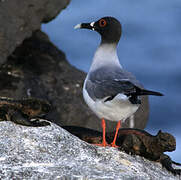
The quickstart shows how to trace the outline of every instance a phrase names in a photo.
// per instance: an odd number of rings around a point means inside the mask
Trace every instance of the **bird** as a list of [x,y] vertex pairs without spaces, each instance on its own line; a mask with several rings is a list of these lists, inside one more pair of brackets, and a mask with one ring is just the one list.
[[[74,26],[74,29],[87,29],[95,31],[99,33],[101,37],[101,41],[94,55],[91,66],[88,72],[84,82],[83,89],[83,97],[85,101],[89,107],[102,121],[102,130],[103,135],[101,144],[96,144],[104,147],[109,146],[113,147],[117,147],[116,142],[117,135],[122,123],[129,117],[135,113],[138,109],[141,103],[140,96],[147,95],[163,96],[163,94],[159,92],[144,89],[142,85],[136,78],[133,74],[125,70],[120,63],[117,53],[117,46],[122,34],[122,27],[120,22],[116,18],[109,16],[98,19],[99,20],[88,23],[81,23]],[[105,120],[117,122],[116,129],[113,141],[110,145],[106,141],[106,127]]]

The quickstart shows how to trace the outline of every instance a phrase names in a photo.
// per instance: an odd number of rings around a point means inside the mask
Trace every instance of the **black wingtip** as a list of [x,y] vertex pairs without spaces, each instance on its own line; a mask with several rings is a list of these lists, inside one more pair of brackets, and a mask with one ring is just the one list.
[[142,89],[139,90],[140,95],[151,95],[160,96],[164,96],[162,93],[148,90]]
[[164,94],[158,92],[157,91],[155,95],[160,96],[164,96]]
[[163,96],[165,95],[159,92],[150,91],[149,93],[148,91],[148,95]]

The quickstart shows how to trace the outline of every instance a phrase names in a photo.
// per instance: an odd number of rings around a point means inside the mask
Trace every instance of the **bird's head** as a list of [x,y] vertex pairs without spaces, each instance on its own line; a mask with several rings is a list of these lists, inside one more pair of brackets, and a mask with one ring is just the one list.
[[78,24],[73,28],[78,29],[78,28],[85,29],[89,29],[95,31],[96,31],[101,35],[102,43],[116,43],[116,45],[119,41],[122,33],[122,28],[120,23],[116,18],[112,17],[104,17],[95,22],[87,23],[82,23]]

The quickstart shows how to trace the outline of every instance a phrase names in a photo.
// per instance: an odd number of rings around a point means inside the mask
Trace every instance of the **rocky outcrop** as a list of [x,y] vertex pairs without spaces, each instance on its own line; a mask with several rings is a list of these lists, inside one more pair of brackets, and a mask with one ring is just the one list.
[[0,0],[0,20],[1,24],[0,29],[0,63],[4,63],[6,59],[8,55],[9,55],[13,52],[15,48],[21,44],[25,38],[31,37],[33,31],[40,29],[41,25],[41,23],[47,22],[51,20],[58,15],[59,12],[67,6],[70,0],[26,0],[22,1],[16,0]]
[[20,126],[10,122],[0,122],[0,162],[0,179],[137,179],[141,180],[145,179],[164,180],[172,180],[179,179],[179,176],[174,176],[166,170],[162,168],[160,164],[145,159],[138,156],[132,156],[119,151],[115,148],[108,147],[106,148],[94,146],[82,141],[61,128],[52,123],[51,126],[35,128]]
[[[75,125],[100,130],[101,126],[100,120],[91,112],[83,100],[82,95],[82,88],[86,73],[83,72],[70,65],[67,61],[64,53],[57,49],[49,40],[46,34],[39,31],[33,33],[32,37],[27,39],[9,56],[7,61],[0,67],[0,96],[12,97],[13,98],[20,99],[28,96],[40,98],[48,100],[53,106],[51,113],[48,114],[47,118],[49,118],[59,125]],[[146,124],[148,116],[148,104],[147,97],[144,96],[145,100],[138,111],[135,116],[136,120],[135,123],[135,127],[140,128],[144,128]],[[108,122],[107,131],[115,129],[115,123]],[[124,126],[129,126],[129,122],[128,120]]]

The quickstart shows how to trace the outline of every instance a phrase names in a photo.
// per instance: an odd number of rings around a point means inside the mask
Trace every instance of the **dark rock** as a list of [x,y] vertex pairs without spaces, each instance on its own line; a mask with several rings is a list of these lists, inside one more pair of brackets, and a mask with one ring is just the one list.
[[[20,99],[23,97],[31,96],[48,100],[53,105],[53,111],[47,116],[54,122],[59,125],[74,125],[87,127],[98,130],[101,130],[101,122],[89,109],[83,100],[82,95],[82,88],[85,77],[85,73],[70,65],[67,61],[64,53],[59,50],[51,43],[46,35],[40,31],[37,31],[33,33],[32,37],[24,41],[21,46],[17,47],[13,54],[9,56],[7,61],[0,66],[0,96],[5,96]],[[144,103],[135,115],[136,119],[134,127],[140,128],[144,128],[146,124],[148,116],[148,102],[146,96]],[[114,129],[116,124],[109,121],[107,127],[107,131]],[[123,126],[129,127],[129,121]]]
[[53,124],[51,126],[36,128],[17,125],[11,122],[0,122],[0,172],[0,179],[67,179],[111,179],[109,180],[118,179],[137,179],[142,180],[146,179],[163,180],[170,180],[179,179],[179,176],[174,176],[166,170],[162,168],[160,164],[155,162],[150,161],[138,156],[132,156],[118,150],[118,149],[109,147],[105,148],[94,146],[82,141],[61,128]]
[[33,0],[26,0],[22,1],[16,0],[0,0],[0,20],[1,24],[0,29],[0,63],[6,62],[5,61],[7,57],[7,56],[11,54],[17,46],[19,46],[25,38],[31,37],[33,31],[40,29],[41,25],[41,23],[50,21],[51,20],[63,9],[67,6],[70,1],[71,0],[37,0],[39,1]]
[[38,99],[32,98],[23,99],[19,100],[11,98],[4,97],[0,97],[0,121],[12,121],[15,123],[26,126],[37,127],[50,125],[51,124],[47,121],[40,121],[39,119],[41,116],[41,118],[51,110],[51,105],[46,101]]

